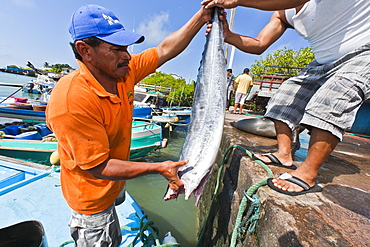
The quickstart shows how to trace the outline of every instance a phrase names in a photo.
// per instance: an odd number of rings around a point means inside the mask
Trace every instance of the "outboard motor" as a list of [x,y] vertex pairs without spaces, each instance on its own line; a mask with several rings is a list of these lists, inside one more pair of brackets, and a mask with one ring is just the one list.
[[25,88],[30,92],[32,91],[34,87],[34,83],[30,82],[26,84]]

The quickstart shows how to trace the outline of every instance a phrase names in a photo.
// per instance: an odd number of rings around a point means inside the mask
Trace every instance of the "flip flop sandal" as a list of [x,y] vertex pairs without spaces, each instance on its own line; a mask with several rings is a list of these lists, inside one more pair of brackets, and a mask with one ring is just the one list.
[[260,159],[253,154],[252,157],[255,160],[259,160],[263,162],[267,165],[271,165],[279,167],[281,167],[289,169],[295,170],[298,168],[294,164],[290,166],[284,166],[276,156],[271,153],[266,153],[261,155],[265,156],[270,159],[271,162],[265,162]]
[[267,181],[268,186],[272,189],[280,193],[292,196],[295,196],[304,194],[308,193],[321,192],[323,189],[321,185],[315,184],[315,185],[311,187],[304,181],[288,173],[284,173],[279,176],[280,181],[281,180],[285,180],[297,185],[304,189],[303,191],[299,192],[290,192],[285,190],[279,189],[281,188],[276,187],[272,181],[272,178],[269,178]]

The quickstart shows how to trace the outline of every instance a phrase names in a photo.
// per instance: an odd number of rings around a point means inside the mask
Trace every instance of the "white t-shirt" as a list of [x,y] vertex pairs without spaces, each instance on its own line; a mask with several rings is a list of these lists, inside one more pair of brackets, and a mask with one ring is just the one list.
[[298,34],[307,40],[311,45],[317,61],[321,64],[331,63],[346,54],[365,44],[370,42],[370,0],[309,0],[297,14],[295,9],[289,9],[285,11],[286,16],[288,23],[294,27]]

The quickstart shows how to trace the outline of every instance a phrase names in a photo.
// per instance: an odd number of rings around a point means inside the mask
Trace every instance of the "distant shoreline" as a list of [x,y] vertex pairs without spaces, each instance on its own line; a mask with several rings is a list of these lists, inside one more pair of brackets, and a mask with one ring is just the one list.
[[0,71],[3,72],[8,73],[21,75],[33,77],[36,77],[36,73],[33,71],[26,71],[28,72],[21,71],[9,70],[4,68],[0,68]]

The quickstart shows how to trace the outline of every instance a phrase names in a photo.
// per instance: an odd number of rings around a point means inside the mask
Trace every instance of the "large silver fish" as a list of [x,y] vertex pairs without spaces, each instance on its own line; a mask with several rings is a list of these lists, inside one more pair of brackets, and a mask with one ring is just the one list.
[[181,151],[180,160],[185,159],[190,161],[179,169],[179,176],[184,184],[184,190],[180,191],[168,189],[164,199],[168,200],[177,198],[179,194],[184,193],[186,201],[194,193],[197,203],[204,186],[208,179],[217,155],[223,132],[225,112],[227,79],[226,74],[226,60],[224,52],[224,39],[222,25],[219,19],[220,10],[217,6],[214,11],[212,23],[212,29],[208,35],[198,72],[191,117],[186,138]]

